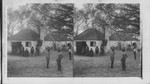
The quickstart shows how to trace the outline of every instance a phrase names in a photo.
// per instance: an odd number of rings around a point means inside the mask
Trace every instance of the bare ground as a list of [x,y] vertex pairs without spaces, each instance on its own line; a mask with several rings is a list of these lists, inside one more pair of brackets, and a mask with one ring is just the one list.
[[126,63],[127,67],[126,71],[122,71],[121,67],[121,63],[120,60],[122,56],[121,57],[121,52],[119,51],[117,51],[115,55],[115,58],[114,67],[112,70],[110,67],[110,60],[109,56],[99,56],[93,57],[79,56],[75,55],[74,58],[74,66],[73,73],[74,77],[141,77],[141,66],[140,59],[140,55],[138,52],[138,58],[139,59],[135,60],[134,61],[133,52],[127,52],[128,56]]
[[72,71],[73,73],[72,68],[72,61],[69,60],[68,54],[67,52],[63,52],[64,58],[63,56],[62,63],[62,71],[57,71],[57,63],[56,65],[57,52],[55,51],[53,51],[50,59],[50,67],[48,70],[46,67],[46,62],[44,54],[43,56],[26,57],[18,56],[12,56],[8,55],[8,77],[71,77],[73,76]]

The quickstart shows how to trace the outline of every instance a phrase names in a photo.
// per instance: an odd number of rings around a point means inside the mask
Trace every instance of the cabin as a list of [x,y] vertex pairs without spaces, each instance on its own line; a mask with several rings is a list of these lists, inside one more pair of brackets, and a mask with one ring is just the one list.
[[37,43],[38,40],[40,40],[40,35],[30,29],[24,29],[22,30],[9,38],[8,39],[7,43],[8,42],[7,44],[9,45],[7,45],[8,53],[17,54],[20,49],[21,51],[21,46],[25,47],[24,48],[25,51],[27,49],[30,53],[30,50],[33,46],[34,50],[35,50]]
[[95,28],[91,28],[89,29],[88,29],[84,31],[78,35],[74,37],[74,52],[78,54],[82,54],[82,49],[85,49],[87,45],[88,48],[89,46],[89,50],[92,49],[95,53],[95,48],[98,47],[100,51],[100,48],[102,44],[103,40],[105,40],[105,35],[96,29]]
[[117,32],[113,34],[109,37],[109,44],[111,48],[112,46],[115,47],[119,46],[127,48],[128,48],[130,44],[130,46],[134,43],[136,43],[138,48],[140,49],[140,43],[139,39],[135,38],[133,34],[129,33],[121,32]]

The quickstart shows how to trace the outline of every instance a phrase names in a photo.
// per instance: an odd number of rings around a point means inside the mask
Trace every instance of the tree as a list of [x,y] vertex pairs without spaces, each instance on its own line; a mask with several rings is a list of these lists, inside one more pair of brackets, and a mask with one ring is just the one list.
[[17,18],[17,14],[15,13],[18,11],[15,11],[11,8],[10,8],[6,11],[8,11],[7,14],[7,27],[8,31],[7,34],[8,32],[8,37],[12,36],[14,33],[14,29],[17,24],[17,20],[16,22]]
[[61,34],[67,35],[65,36],[72,35],[73,33],[73,11],[74,7],[73,9],[73,4],[33,4],[31,8],[35,11],[39,13],[42,19],[41,20],[45,27],[49,28],[48,29],[57,31],[61,32]]
[[14,31],[23,29],[24,28],[27,26],[27,22],[29,17],[31,13],[31,12],[28,7],[27,5],[22,5],[24,6],[21,6],[17,9],[8,8],[7,12],[8,10],[7,15],[7,23],[8,33],[8,37],[11,37],[14,33]]
[[140,17],[139,4],[98,4],[96,7],[99,11],[104,13],[106,15],[106,19],[107,17],[109,21],[105,20],[107,24],[111,26],[111,28],[113,28],[115,30],[121,29],[122,31],[127,32],[134,33],[138,33],[139,35],[140,25]]
[[74,28],[75,32],[74,30],[75,34],[75,37],[79,32],[81,30],[85,30],[91,28],[93,28],[93,20],[96,12],[95,8],[95,4],[91,4],[89,3],[87,4],[83,4],[83,9],[79,9],[75,8],[75,14],[74,12],[75,17],[74,20],[75,18],[74,23],[75,23],[74,27],[75,26]]

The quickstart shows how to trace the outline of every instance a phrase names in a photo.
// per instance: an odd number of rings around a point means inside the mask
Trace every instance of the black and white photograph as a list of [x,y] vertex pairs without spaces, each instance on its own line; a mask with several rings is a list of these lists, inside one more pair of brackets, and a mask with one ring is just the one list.
[[10,77],[71,77],[73,76],[72,72],[73,68],[72,66],[73,52],[72,54],[73,46],[72,48],[73,42],[73,15],[74,4],[70,4],[46,3],[29,3],[27,4],[21,5],[17,7],[8,8],[7,11],[7,35],[8,39],[7,44],[7,54],[8,52],[7,59],[7,76]]
[[150,32],[149,34],[150,20],[150,9],[149,11],[150,5],[147,0],[146,1],[138,0],[2,0],[2,25],[1,35],[2,38],[0,47],[1,51],[1,63],[0,67],[2,67],[1,72],[0,70],[2,84],[47,84],[51,83],[58,84],[119,84],[150,84],[150,66],[149,45],[150,38],[149,40]]
[[75,20],[74,33],[75,31],[74,44],[74,53],[75,51],[74,60],[74,66],[73,73],[74,77],[141,77],[141,48],[140,25],[140,8],[139,10],[140,5],[138,4],[116,3],[111,4],[103,3],[98,4],[88,3],[84,3],[80,8],[76,8],[75,13],[76,15]]

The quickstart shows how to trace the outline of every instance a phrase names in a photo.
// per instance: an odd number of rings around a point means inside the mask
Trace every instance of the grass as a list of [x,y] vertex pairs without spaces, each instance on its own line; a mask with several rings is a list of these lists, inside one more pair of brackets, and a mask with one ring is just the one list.
[[8,55],[8,69],[7,67],[8,71],[8,77],[71,77],[73,76],[72,71],[73,73],[72,68],[72,61],[69,60],[69,57],[67,52],[63,52],[64,58],[63,56],[62,63],[62,71],[57,71],[57,63],[56,65],[57,52],[55,51],[53,51],[51,57],[50,62],[49,69],[46,68],[46,60],[44,55],[42,56],[27,57],[17,56],[12,56]]
[[74,57],[74,64],[73,73],[74,77],[140,77],[141,75],[141,65],[139,56],[140,56],[138,53],[138,58],[139,59],[135,60],[134,61],[133,54],[132,52],[127,52],[128,56],[126,64],[127,65],[127,69],[126,71],[122,71],[121,68],[121,64],[120,60],[122,56],[121,57],[121,52],[119,51],[117,51],[115,55],[115,60],[114,67],[112,70],[110,67],[110,60],[109,56],[105,56],[97,57],[99,56],[93,57],[77,56],[76,54]]

